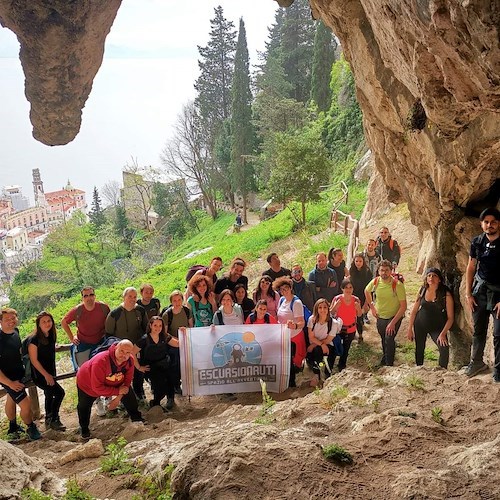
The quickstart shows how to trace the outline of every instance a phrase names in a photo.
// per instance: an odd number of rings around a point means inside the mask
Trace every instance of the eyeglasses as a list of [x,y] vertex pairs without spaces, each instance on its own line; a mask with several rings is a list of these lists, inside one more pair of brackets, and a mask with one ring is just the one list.
[[302,270],[294,270],[290,273],[293,275],[297,275],[302,273]]
[[95,293],[91,293],[89,294],[85,294],[84,293],[83,298],[94,297],[95,295]]

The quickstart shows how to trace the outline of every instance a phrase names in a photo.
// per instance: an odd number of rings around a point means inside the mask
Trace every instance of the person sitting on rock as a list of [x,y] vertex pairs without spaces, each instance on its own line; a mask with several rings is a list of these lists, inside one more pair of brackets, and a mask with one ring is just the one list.
[[45,399],[45,426],[47,430],[52,429],[58,431],[63,431],[67,428],[61,423],[59,415],[59,410],[65,394],[64,390],[59,383],[55,380],[56,374],[56,355],[55,351],[57,335],[53,316],[49,313],[43,311],[36,316],[36,330],[27,340],[29,356],[32,368],[32,377],[35,384],[43,390]]
[[137,399],[131,386],[134,375],[134,346],[130,340],[124,339],[110,346],[108,350],[102,351],[84,363],[78,371],[76,377],[78,396],[77,410],[80,428],[81,437],[85,439],[91,438],[89,429],[92,405],[98,397],[114,397],[108,406],[108,410],[115,410],[121,402],[133,422],[144,422],[138,407]]

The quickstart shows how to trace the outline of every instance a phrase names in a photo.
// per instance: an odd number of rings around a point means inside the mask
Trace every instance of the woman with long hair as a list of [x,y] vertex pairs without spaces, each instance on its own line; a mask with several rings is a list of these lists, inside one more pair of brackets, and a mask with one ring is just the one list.
[[453,323],[454,317],[454,300],[449,288],[444,284],[442,272],[434,266],[426,270],[423,286],[420,290],[410,315],[407,338],[411,341],[415,340],[415,357],[417,365],[423,365],[426,340],[429,334],[439,350],[439,366],[447,369],[449,358],[449,345],[447,334]]
[[234,293],[228,289],[224,289],[219,296],[220,306],[213,316],[213,325],[240,325],[244,323],[243,311],[240,305],[236,304]]
[[345,369],[350,347],[355,335],[357,328],[357,320],[362,314],[360,300],[353,295],[353,284],[349,278],[345,278],[341,284],[341,289],[343,293],[335,297],[332,302],[330,309],[332,316],[341,319],[343,324],[339,335],[342,341],[343,352],[339,359],[338,367],[339,372]]
[[326,299],[320,298],[314,305],[312,314],[308,321],[308,328],[309,344],[306,357],[309,365],[312,369],[314,376],[310,383],[313,386],[317,386],[320,380],[320,365],[326,356],[327,360],[325,368],[326,377],[330,376],[336,354],[335,348],[333,342],[334,337],[340,332],[342,325],[342,321],[331,317],[329,311],[329,304]]
[[179,340],[166,332],[165,324],[163,320],[160,316],[153,316],[149,321],[147,327],[147,332],[136,344],[134,349],[136,356],[140,351],[139,365],[138,370],[146,374],[150,381],[153,395],[153,399],[149,403],[151,407],[160,405],[162,399],[167,396],[166,410],[173,409],[174,403],[175,385],[177,381],[177,359],[173,352],[170,351],[170,347],[179,348]]
[[37,386],[43,390],[45,398],[45,425],[46,429],[52,429],[58,431],[65,431],[66,427],[61,423],[59,413],[60,407],[65,394],[64,390],[55,379],[56,375],[55,350],[57,335],[53,317],[49,312],[41,311],[36,318],[36,330],[30,337],[28,347],[28,352],[32,368],[32,375],[33,381]]
[[255,304],[253,300],[248,297],[247,290],[243,284],[237,284],[234,289],[235,300],[238,305],[242,308],[245,321],[249,315],[255,308]]
[[360,344],[363,340],[363,325],[365,321],[368,322],[367,315],[368,310],[365,306],[366,299],[364,291],[365,287],[373,278],[372,273],[366,264],[364,257],[361,253],[356,253],[349,270],[350,279],[353,286],[353,295],[359,299],[363,314],[357,318],[358,341]]
[[212,323],[213,315],[217,309],[217,305],[215,300],[215,296],[211,279],[201,274],[195,274],[190,280],[188,284],[189,291],[191,295],[187,300],[187,304],[193,312],[194,326],[197,327],[210,326]]
[[282,296],[279,302],[277,317],[279,323],[286,325],[290,333],[291,345],[291,361],[289,387],[296,387],[295,376],[296,372],[302,369],[302,365],[306,355],[306,346],[304,333],[303,329],[305,325],[304,310],[303,304],[299,298],[293,294],[293,283],[291,278],[287,277],[283,277],[276,279],[273,283],[273,289],[280,292]]
[[253,300],[256,304],[260,300],[266,300],[268,308],[268,313],[277,318],[277,311],[280,298],[279,293],[274,290],[272,285],[273,281],[271,277],[267,275],[260,276],[259,282],[257,286],[253,292]]

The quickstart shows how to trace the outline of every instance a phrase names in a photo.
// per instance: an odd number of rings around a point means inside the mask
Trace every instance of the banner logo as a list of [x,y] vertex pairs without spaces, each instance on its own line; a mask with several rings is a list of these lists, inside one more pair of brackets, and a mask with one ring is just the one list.
[[261,346],[256,339],[254,333],[247,331],[245,332],[231,332],[219,338],[213,346],[211,359],[214,368],[202,369],[198,371],[198,382],[199,386],[214,385],[233,384],[249,382],[257,382],[261,379],[266,382],[276,382],[276,364],[261,364],[262,354],[262,350]]

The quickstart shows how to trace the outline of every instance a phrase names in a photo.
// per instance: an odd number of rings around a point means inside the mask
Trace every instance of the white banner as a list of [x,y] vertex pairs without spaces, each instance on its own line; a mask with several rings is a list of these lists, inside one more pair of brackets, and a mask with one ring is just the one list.
[[179,330],[182,387],[184,395],[207,395],[227,393],[255,392],[261,390],[259,379],[266,382],[268,392],[282,392],[287,389],[289,381],[291,348],[290,343],[289,330],[281,325],[264,324],[260,325],[215,326],[187,329],[185,335]]

